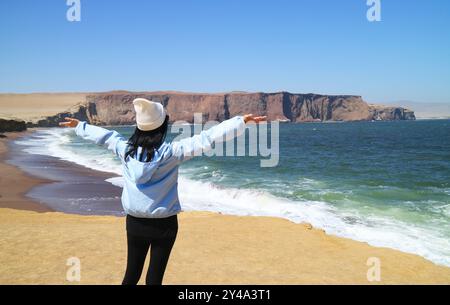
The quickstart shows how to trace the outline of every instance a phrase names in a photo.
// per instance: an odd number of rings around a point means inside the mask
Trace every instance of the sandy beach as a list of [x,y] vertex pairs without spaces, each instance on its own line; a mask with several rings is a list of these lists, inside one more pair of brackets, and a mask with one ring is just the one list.
[[[367,244],[328,235],[306,224],[296,224],[282,219],[263,217],[241,217],[202,212],[185,212],[180,214],[179,221],[180,230],[165,276],[164,284],[419,284],[450,284],[450,268],[435,265],[421,257],[389,249],[372,247]],[[81,284],[120,284],[125,267],[126,252],[124,218],[112,216],[86,216],[58,213],[24,196],[32,187],[49,181],[28,176],[17,168],[3,162],[8,158],[7,141],[13,139],[18,134],[8,134],[8,139],[0,139],[0,169],[2,173],[0,187],[0,284],[74,284],[66,280],[67,260],[72,257],[80,258],[81,265]],[[367,281],[367,260],[373,256],[381,261],[381,282],[371,282]]]

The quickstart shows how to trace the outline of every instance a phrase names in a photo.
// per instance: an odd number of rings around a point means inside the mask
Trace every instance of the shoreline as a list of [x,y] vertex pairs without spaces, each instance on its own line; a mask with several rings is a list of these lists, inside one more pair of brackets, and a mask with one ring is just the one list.
[[15,143],[9,143],[9,148],[12,155],[8,158],[7,163],[16,167],[29,176],[49,182],[37,185],[27,192],[27,197],[48,207],[52,210],[65,213],[83,215],[111,215],[122,216],[124,215],[120,199],[122,189],[104,180],[115,176],[114,174],[97,171],[68,161],[62,160],[52,156],[36,155],[25,152]]
[[27,131],[25,132],[11,132],[5,133],[6,138],[0,138],[0,170],[3,174],[0,177],[1,194],[0,195],[0,208],[12,208],[20,210],[29,210],[42,213],[45,212],[49,212],[53,211],[52,209],[44,205],[45,204],[35,202],[26,197],[26,193],[33,187],[50,183],[53,181],[27,175],[15,166],[6,163],[9,153],[8,142],[30,133],[31,131]]
[[[165,277],[165,284],[323,284],[327,283],[342,284],[373,284],[367,281],[367,258],[376,257],[381,261],[381,283],[398,284],[425,283],[450,284],[450,268],[437,265],[419,256],[385,248],[376,248],[364,243],[329,235],[306,224],[296,224],[284,219],[267,217],[230,216],[207,212],[184,212],[179,215],[180,230]],[[55,181],[32,177],[13,165],[5,163],[8,155],[7,142],[25,133],[7,133],[8,138],[0,139],[0,168],[2,172],[0,206],[0,248],[0,284],[69,284],[65,278],[67,257],[79,257],[84,267],[81,284],[119,284],[125,267],[126,253],[124,218],[111,216],[85,216],[57,212],[25,196],[33,187],[51,184]],[[29,247],[30,242],[34,243],[33,248]]]

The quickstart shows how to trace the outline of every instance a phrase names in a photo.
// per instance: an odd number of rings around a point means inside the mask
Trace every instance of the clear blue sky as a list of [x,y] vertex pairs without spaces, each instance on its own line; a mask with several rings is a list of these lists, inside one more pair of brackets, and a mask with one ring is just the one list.
[[174,90],[204,92],[219,92],[235,90],[272,92],[284,90],[297,93],[352,94],[362,95],[368,102],[384,102],[404,100],[450,103],[450,0],[382,0],[382,22],[369,23],[366,18],[366,0],[178,0],[81,0],[81,22],[70,23],[66,20],[67,0],[0,0],[0,92],[44,92],[128,90]]

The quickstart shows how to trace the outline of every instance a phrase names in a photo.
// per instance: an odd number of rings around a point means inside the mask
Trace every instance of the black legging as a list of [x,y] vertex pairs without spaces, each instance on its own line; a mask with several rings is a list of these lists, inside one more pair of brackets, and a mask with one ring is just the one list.
[[141,276],[144,264],[149,248],[151,246],[150,255],[150,261],[148,271],[146,277],[146,285],[161,285],[171,250],[174,244],[176,237],[170,237],[153,239],[146,237],[131,235],[129,232],[127,235],[128,253],[126,273],[122,285],[136,285],[138,282]]

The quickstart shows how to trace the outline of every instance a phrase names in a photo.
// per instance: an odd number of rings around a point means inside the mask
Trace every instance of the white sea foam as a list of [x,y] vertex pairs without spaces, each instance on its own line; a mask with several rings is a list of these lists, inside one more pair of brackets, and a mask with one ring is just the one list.
[[[208,211],[234,215],[263,216],[281,217],[297,223],[311,223],[314,227],[324,229],[327,233],[368,243],[374,246],[394,248],[406,252],[417,254],[439,264],[450,266],[450,242],[443,233],[431,228],[377,215],[360,215],[357,210],[344,211],[325,202],[311,201],[294,201],[274,196],[268,192],[248,189],[228,188],[222,188],[214,184],[189,179],[181,175],[179,179],[179,193],[182,206],[184,211]],[[25,149],[28,153],[49,155],[85,166],[93,169],[120,175],[120,163],[112,157],[110,153],[100,149],[91,151],[76,150],[66,147],[70,140],[69,131],[60,129],[51,129],[36,133],[33,138],[16,141],[20,144],[25,145]],[[115,185],[123,187],[123,177],[114,177],[106,180]],[[317,186],[317,182],[304,180],[305,187]]]
[[110,183],[116,186],[123,188],[124,184],[124,178],[121,176],[117,177],[113,177],[105,180],[105,181]]
[[16,141],[17,144],[25,146],[24,151],[32,154],[49,155],[67,161],[71,162],[99,171],[108,172],[119,175],[122,175],[120,164],[109,151],[107,151],[100,147],[94,150],[92,146],[84,150],[83,147],[76,149],[68,146],[67,144],[71,143],[70,134],[74,132],[69,129],[45,129],[34,134],[32,138],[27,139],[23,138],[20,140]]

